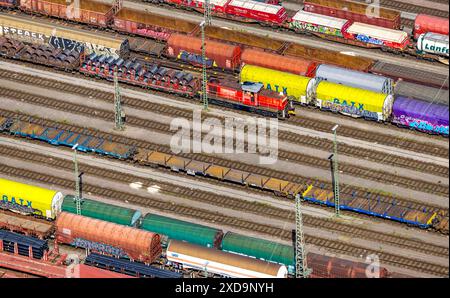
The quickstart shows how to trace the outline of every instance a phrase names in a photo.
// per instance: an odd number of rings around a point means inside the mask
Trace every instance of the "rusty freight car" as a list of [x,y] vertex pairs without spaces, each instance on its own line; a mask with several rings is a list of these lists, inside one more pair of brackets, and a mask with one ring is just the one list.
[[134,35],[138,35],[153,38],[159,40],[167,40],[173,32],[189,34],[197,28],[197,24],[180,19],[172,18],[147,12],[143,12],[136,10],[126,8],[122,8],[114,17],[113,28],[119,31],[125,32]]
[[25,11],[30,13],[34,13],[80,22],[102,27],[106,27],[112,20],[113,15],[120,9],[119,2],[108,4],[93,0],[80,0],[76,1],[66,0],[20,0],[20,8]]

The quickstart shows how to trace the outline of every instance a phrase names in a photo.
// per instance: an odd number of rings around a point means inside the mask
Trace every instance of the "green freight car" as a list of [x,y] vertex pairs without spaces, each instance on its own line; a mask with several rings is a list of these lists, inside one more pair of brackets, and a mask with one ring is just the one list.
[[165,243],[169,239],[177,240],[212,248],[212,247],[219,248],[223,235],[223,231],[209,227],[188,222],[162,216],[153,214],[148,214],[142,219],[141,229],[160,234],[166,236]]
[[[129,226],[136,226],[136,225],[141,217],[141,212],[133,209],[121,207],[93,200],[83,198],[81,204],[81,215],[89,217],[114,223]],[[66,195],[63,202],[62,207],[62,211],[71,213],[76,214],[77,212],[75,197],[71,195]]]
[[266,240],[246,236],[231,232],[227,232],[223,238],[222,245],[222,250],[238,254],[244,255],[271,262],[283,264],[288,267],[289,272],[293,272],[295,268],[295,255],[293,246],[286,245]]

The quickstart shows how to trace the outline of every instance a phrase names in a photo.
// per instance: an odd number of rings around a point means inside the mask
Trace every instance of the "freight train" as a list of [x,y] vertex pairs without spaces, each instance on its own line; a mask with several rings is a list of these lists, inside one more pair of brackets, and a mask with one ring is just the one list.
[[[436,102],[436,97],[429,99],[418,99],[410,98],[406,95],[394,96],[394,81],[386,77],[348,70],[323,64],[315,67],[316,76],[312,78],[251,65],[245,63],[240,72],[241,83],[211,77],[208,82],[207,89],[210,102],[214,104],[247,111],[269,117],[288,118],[295,113],[294,102],[355,117],[382,122],[390,122],[396,125],[430,133],[448,136],[448,104]],[[194,77],[191,73],[132,59],[126,59],[92,53],[86,57],[75,52],[55,50],[50,48],[30,46],[8,39],[0,38],[0,53],[5,56],[62,68],[67,71],[78,71],[84,75],[113,80],[115,70],[117,70],[119,81],[149,89],[161,91],[200,100],[201,90],[201,83],[198,77]],[[239,52],[235,46],[226,45],[219,52],[225,64],[234,59]],[[311,72],[311,67],[307,66],[304,72]],[[297,63],[297,70],[303,66]],[[446,92],[441,90],[444,97]]]
[[[95,253],[100,253],[121,258],[130,258],[138,262],[151,263],[157,260],[161,254],[161,246],[166,248],[167,263],[178,269],[192,268],[224,276],[239,277],[285,277],[287,273],[294,274],[295,268],[294,248],[291,246],[229,232],[225,233],[220,229],[150,213],[144,216],[136,209],[123,207],[85,198],[81,200],[81,215],[77,215],[75,196],[67,195],[56,206],[57,215],[55,223],[56,229],[56,241],[88,249],[93,253],[85,260],[92,265],[107,265],[111,263],[127,268],[132,265],[120,259],[112,259]],[[308,257],[309,266],[313,268],[313,277],[325,277],[365,278],[366,264],[310,253]],[[29,191],[26,198],[35,207],[38,202],[53,203],[52,195],[40,195],[44,192],[50,193],[55,191],[2,179],[0,179],[1,184],[0,191],[18,198],[23,196],[22,187]],[[387,277],[390,273],[384,268],[380,268],[380,277]],[[133,268],[139,265],[140,272],[150,269],[135,262]],[[127,237],[116,237],[116,235],[127,235]],[[41,239],[39,243],[44,243]]]
[[[47,142],[51,145],[72,147],[78,143],[77,151],[90,152],[123,160],[128,160],[146,166],[159,167],[185,173],[189,175],[205,177],[268,191],[276,195],[292,199],[301,196],[305,201],[326,206],[334,207],[333,192],[320,186],[300,184],[268,176],[260,175],[218,165],[185,158],[174,155],[156,151],[152,151],[110,141],[101,138],[69,131],[56,127],[50,127],[31,122],[10,118],[0,117],[0,132]],[[421,228],[432,228],[448,234],[448,217],[443,214],[421,208],[416,209],[404,204],[399,204],[394,201],[388,202],[372,193],[359,193],[355,191],[351,196],[342,196],[340,200],[340,209],[399,222]],[[10,197],[1,204],[8,206],[12,203]],[[46,214],[45,210],[42,214]]]
[[[263,25],[278,28],[287,28],[298,33],[309,33],[333,41],[369,48],[377,48],[398,54],[408,54],[427,59],[440,61],[448,64],[449,49],[448,30],[448,20],[420,15],[416,18],[414,39],[405,32],[400,30],[400,12],[381,8],[379,16],[368,14],[368,5],[344,0],[333,1],[325,0],[309,0],[304,2],[304,9],[297,12],[293,17],[289,17],[283,6],[249,0],[218,0],[212,2],[212,15],[234,20],[259,23]],[[146,0],[147,2],[168,4],[187,9],[193,9],[203,12],[203,1],[171,0]],[[436,25],[422,26],[427,22],[431,22]]]
[[[293,17],[289,17],[283,6],[277,5],[275,1],[227,0],[215,0],[210,2],[212,6],[212,14],[224,18],[247,22],[255,22],[262,25],[291,30],[300,33],[308,33],[333,41],[369,48],[377,48],[398,54],[407,54],[430,60],[437,60],[447,64],[449,55],[448,20],[428,16],[418,15],[416,19],[413,38],[405,32],[400,30],[400,12],[381,8],[379,17],[367,13],[368,5],[344,0],[333,1],[325,0],[309,0],[304,2],[304,10],[298,11]],[[20,0],[16,1],[2,0],[0,5],[8,8],[15,7],[29,13],[47,15],[102,27],[106,27],[145,36],[154,35],[161,37],[167,37],[166,33],[157,29],[155,34],[150,33],[156,29],[145,25],[145,14],[141,14],[141,18],[134,18],[135,14],[130,14],[126,10],[122,12],[122,2],[118,0],[109,5],[89,0],[81,0],[79,9],[74,8],[74,4],[59,0]],[[171,5],[185,9],[203,11],[203,0],[143,0],[147,2]]]

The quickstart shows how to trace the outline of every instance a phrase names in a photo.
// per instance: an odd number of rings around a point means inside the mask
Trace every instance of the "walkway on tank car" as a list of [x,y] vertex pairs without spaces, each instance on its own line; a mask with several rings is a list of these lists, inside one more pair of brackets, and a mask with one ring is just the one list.
[[134,154],[135,150],[136,150],[134,146],[129,146],[120,144],[107,140],[82,133],[78,133],[54,127],[46,127],[38,124],[17,120],[12,123],[9,129],[10,133],[24,137],[45,141],[53,145],[59,145],[72,147],[78,144],[77,149],[82,152],[94,152],[103,155],[111,156],[120,159],[127,159]]

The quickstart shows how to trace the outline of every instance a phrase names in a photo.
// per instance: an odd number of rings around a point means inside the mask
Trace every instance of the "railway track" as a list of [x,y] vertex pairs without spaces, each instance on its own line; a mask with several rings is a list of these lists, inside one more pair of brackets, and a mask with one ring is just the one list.
[[[0,116],[16,118],[25,121],[30,121],[53,127],[57,127],[75,132],[87,134],[120,143],[129,145],[148,150],[154,150],[165,153],[171,154],[170,148],[162,145],[124,137],[113,134],[104,133],[94,129],[85,128],[65,123],[58,123],[53,121],[40,119],[29,115],[20,114],[15,112],[0,110]],[[213,156],[193,154],[181,154],[178,156],[203,162],[216,164],[222,166],[257,174],[276,178],[289,181],[300,184],[312,184],[318,187],[332,189],[331,183],[314,179],[307,178],[253,165],[245,164]],[[371,200],[379,200],[393,204],[419,210],[427,210],[430,212],[439,212],[444,216],[448,216],[448,209],[443,209],[437,206],[422,202],[412,201],[406,198],[396,197],[378,192],[341,184],[341,195],[350,196],[354,195],[364,197]]]
[[[119,192],[84,183],[84,191],[122,201],[126,200],[131,204],[136,204],[172,213],[182,214],[186,216],[244,229],[272,236],[279,235],[285,240],[291,240],[292,231],[277,228],[269,225],[256,223],[203,210],[162,201],[152,198],[152,200],[123,192]],[[445,275],[449,268],[435,264],[421,261],[389,253],[380,252],[375,250],[371,251],[359,246],[353,246],[343,242],[323,238],[310,235],[306,235],[306,241],[311,244],[328,248],[334,252],[348,254],[357,257],[367,254],[374,253],[379,255],[382,262],[431,274]],[[353,237],[361,237],[365,239],[379,239],[393,245],[444,256],[448,256],[448,248],[436,246],[432,244],[418,243],[410,239],[398,237],[388,234],[381,234],[364,228],[356,227],[332,221],[306,216],[305,225],[320,226],[328,230],[334,230]],[[286,211],[272,207],[230,198],[218,197],[214,193],[198,192],[190,189],[149,180],[159,184],[163,193],[190,198],[194,197],[198,200],[226,208],[238,210],[245,210],[259,215],[263,212],[270,216],[285,220],[290,217],[295,218],[293,213],[286,215]],[[70,188],[74,185],[72,181],[36,172],[11,167],[3,165],[0,171],[7,175],[34,180],[60,186],[66,188]],[[6,149],[0,145],[1,152],[7,156],[28,159],[32,162],[39,163],[60,169],[72,170],[72,161],[50,158],[40,155],[30,155],[23,151]],[[136,177],[117,172],[102,169],[91,165],[80,164],[84,173],[112,180],[128,183],[136,181]]]
[[[448,197],[449,191],[448,187],[444,185],[439,185],[422,180],[403,177],[385,172],[352,165],[341,161],[340,166],[341,171],[355,177],[369,179],[367,180],[382,182],[388,184],[392,184],[406,188],[438,195]],[[32,94],[4,87],[0,87],[0,96],[35,105],[46,107],[51,107],[58,110],[77,114],[108,121],[114,118],[114,111],[98,109],[80,104],[80,105],[51,98]],[[326,159],[319,158],[295,152],[279,150],[278,155],[280,159],[292,161],[305,165],[325,169],[329,169],[329,161]],[[166,135],[170,130],[170,124],[166,124],[151,120],[128,116],[127,121],[128,125],[159,132]]]
[[[340,142],[339,147],[341,154],[352,156],[358,156],[365,159],[413,170],[420,171],[445,177],[449,177],[449,168],[394,155],[385,154],[374,150],[368,150],[351,146]],[[357,130],[353,127],[342,125],[339,134],[348,137],[361,140],[366,140],[398,148],[408,147],[409,150],[416,152],[427,152],[439,157],[447,157],[449,152],[447,148],[436,146],[425,142],[411,141],[407,141],[399,137],[380,134],[374,134],[370,132]],[[113,103],[113,98],[112,93],[107,92],[48,79],[48,80],[29,75],[16,73],[0,70],[0,74],[4,77],[12,80],[45,88],[50,88],[60,90],[66,93],[79,94],[83,96],[95,98],[106,102]],[[180,108],[168,108],[159,104],[128,97],[124,96],[122,100],[123,105],[142,110],[175,117],[191,118],[192,114],[191,110]],[[303,137],[295,133],[284,131],[279,131],[279,138],[296,144],[314,148],[322,148],[328,150],[332,150],[332,142],[324,139]],[[303,115],[300,117],[295,117],[290,120],[290,123],[313,130],[325,132],[329,132],[335,123],[315,118],[309,118]],[[174,99],[179,100],[179,97],[164,94]],[[136,88],[138,91],[142,88]]]

